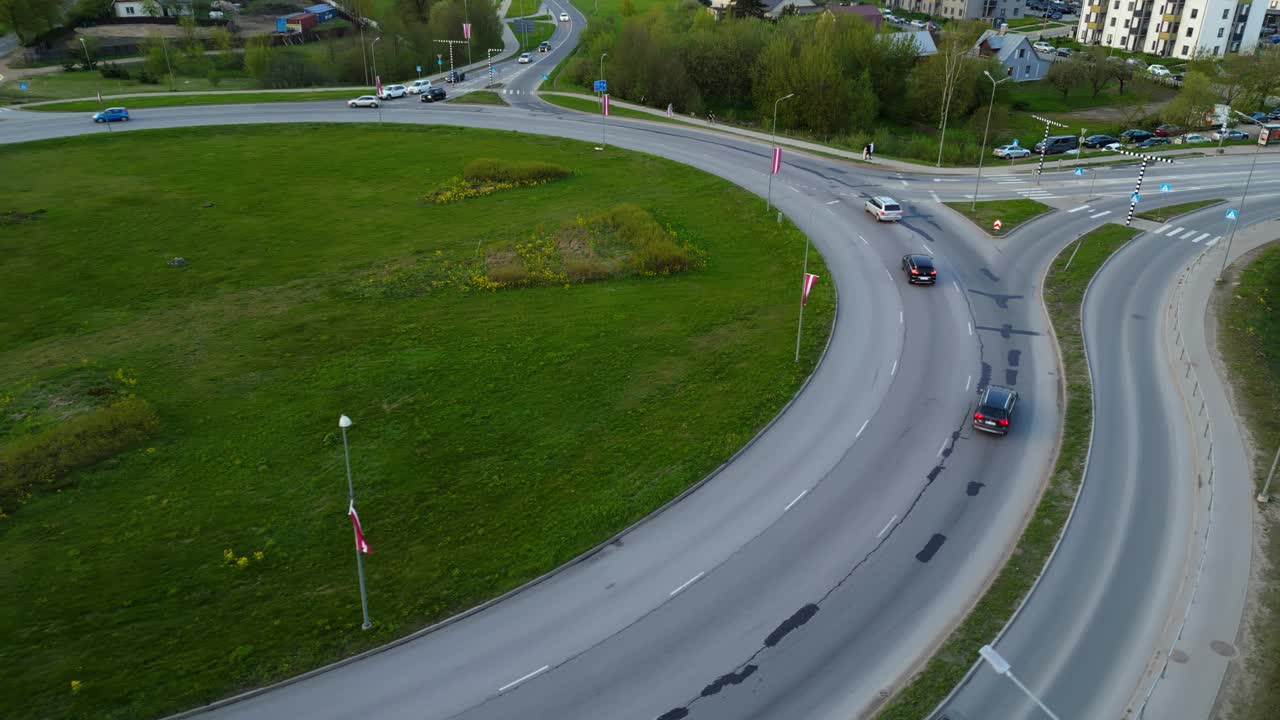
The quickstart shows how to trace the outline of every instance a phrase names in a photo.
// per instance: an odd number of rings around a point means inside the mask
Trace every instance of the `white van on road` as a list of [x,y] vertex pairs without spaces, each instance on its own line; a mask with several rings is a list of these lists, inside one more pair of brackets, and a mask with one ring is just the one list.
[[427,79],[419,79],[408,83],[406,87],[409,94],[421,94],[432,87],[431,81]]

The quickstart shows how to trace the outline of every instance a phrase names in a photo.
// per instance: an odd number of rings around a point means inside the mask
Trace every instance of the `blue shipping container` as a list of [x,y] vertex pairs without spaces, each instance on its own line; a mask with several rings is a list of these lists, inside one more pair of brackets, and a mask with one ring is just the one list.
[[336,17],[336,10],[333,6],[326,4],[318,4],[305,8],[305,12],[316,15],[320,23],[326,22]]

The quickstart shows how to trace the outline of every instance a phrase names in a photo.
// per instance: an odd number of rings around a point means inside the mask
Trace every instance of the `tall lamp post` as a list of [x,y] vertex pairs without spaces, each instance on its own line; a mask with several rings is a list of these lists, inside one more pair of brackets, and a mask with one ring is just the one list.
[[[1260,123],[1260,129],[1257,147],[1251,164],[1250,169],[1242,195],[1239,212],[1240,216],[1244,214],[1245,210],[1244,206],[1246,201],[1252,176],[1262,147],[1261,138],[1261,134],[1262,128]],[[1240,223],[1240,219],[1238,218],[1232,222],[1232,226],[1225,249],[1223,258],[1223,262],[1218,275],[1218,281],[1221,281],[1229,256],[1231,246],[1236,229]],[[1232,109],[1231,111],[1244,118],[1252,120],[1252,118],[1238,111]]]
[[[363,568],[362,553],[359,535],[357,534],[356,556],[363,617],[362,629],[367,630],[372,627],[369,617],[366,588]],[[349,417],[341,414],[339,422],[343,440],[345,462],[349,493],[349,506],[354,512],[354,493],[346,432],[347,428],[353,424]]]
[[1061,720],[1049,708],[1012,674],[1009,663],[990,645],[985,645],[980,648],[979,654],[998,675],[1006,676],[1044,712],[1051,720]]
[[974,195],[971,207],[971,211],[976,210],[976,204],[978,196],[983,163],[985,156],[985,149],[989,130],[989,126],[994,103],[994,98],[997,85],[1012,78],[1006,77],[997,81],[988,71],[984,70],[983,73],[992,83],[992,91],[983,139],[980,155]]
[[[771,145],[773,153],[776,153],[778,149],[776,143],[776,130],[778,106],[781,101],[794,97],[794,92],[777,99],[775,103],[773,118],[773,125]],[[766,211],[771,210],[771,194],[772,180],[774,173],[771,163],[771,167],[769,175],[768,192]]]
[[[601,92],[602,140],[602,149],[608,146],[606,138],[607,132],[606,128],[607,120],[606,101],[605,96],[607,93],[607,82],[605,88]],[[608,52],[603,52],[600,58],[600,72],[599,76],[602,81],[605,80],[603,72],[603,65],[605,57],[607,57]]]
[[372,59],[373,74],[375,78],[375,82],[377,82],[378,78],[376,67],[376,43],[382,38],[379,36],[372,41],[370,49],[371,61]]

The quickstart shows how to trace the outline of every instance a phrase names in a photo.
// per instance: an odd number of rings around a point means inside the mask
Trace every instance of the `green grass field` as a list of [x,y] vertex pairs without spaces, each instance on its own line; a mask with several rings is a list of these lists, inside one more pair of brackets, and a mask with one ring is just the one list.
[[1136,213],[1135,217],[1155,222],[1164,223],[1175,217],[1212,205],[1223,202],[1223,199],[1206,199],[1162,207],[1148,211]]
[[513,32],[520,44],[520,52],[535,52],[541,42],[549,40],[556,28],[556,23],[552,22],[535,22],[534,27],[535,31],[526,33],[517,31]]
[[[1215,301],[1220,318],[1217,341],[1240,405],[1237,411],[1243,415],[1250,432],[1254,454],[1255,481],[1260,489],[1280,443],[1280,314],[1276,307],[1280,293],[1280,245],[1273,244],[1242,269],[1230,268],[1227,282],[1217,291]],[[1249,680],[1237,685],[1251,689],[1246,698],[1232,699],[1243,720],[1270,720],[1280,713],[1280,545],[1280,533],[1275,532],[1277,483],[1273,480],[1270,505],[1261,510],[1263,521],[1273,529],[1263,543],[1271,568],[1257,578],[1259,606],[1251,624],[1252,647],[1245,667]]]
[[[52,100],[93,97],[100,91],[103,95],[134,93],[168,93],[172,91],[168,75],[158,84],[145,84],[132,80],[104,79],[99,72],[58,72],[24,78],[29,86],[29,90],[19,90],[16,82],[7,81],[0,85],[0,104],[13,104]],[[254,89],[253,79],[244,76],[224,77],[216,87],[205,78],[189,78],[178,76],[172,88],[184,92]]]
[[[1065,112],[1104,107],[1125,107],[1139,103],[1139,95],[1133,92],[1134,82],[1126,83],[1126,92],[1121,96],[1115,83],[1104,89],[1095,97],[1089,87],[1083,86],[1072,89],[1065,100],[1061,92],[1046,81],[1009,83],[1005,95],[1011,103],[1024,103],[1028,112]],[[1174,97],[1176,89],[1153,83],[1143,83],[1144,90],[1147,94],[1145,101],[1149,103],[1159,102]]]
[[[1020,225],[1052,209],[1048,205],[1032,200],[1024,199],[980,201],[976,203],[976,210],[971,208],[972,202],[948,202],[944,204],[960,213],[973,222],[985,232],[995,237],[1001,237],[1007,235]],[[998,218],[1002,224],[1001,230],[993,230],[993,223]]]
[[[370,648],[476,604],[550,570],[630,524],[701,478],[744,444],[793,394],[820,355],[834,311],[832,283],[819,283],[808,305],[801,364],[792,362],[803,236],[763,213],[758,198],[725,181],[659,158],[552,138],[445,127],[316,124],[146,131],[0,146],[0,210],[34,214],[26,222],[0,224],[0,301],[16,309],[0,327],[0,448],[92,400],[95,387],[123,385],[156,408],[161,428],[145,443],[73,476],[71,489],[37,495],[0,522],[0,660],[6,720],[49,717],[148,718],[188,708]],[[638,204],[705,258],[704,267],[681,274],[491,292],[409,282],[421,266],[463,266],[483,242],[520,241],[625,202]],[[574,169],[569,179],[445,205],[426,204],[424,196],[476,156],[553,162]],[[338,414],[347,413],[357,500],[373,553],[366,562],[373,631],[361,632]],[[387,148],[430,162],[368,163]]]
[[451,98],[449,101],[455,104],[471,104],[488,105],[509,106],[499,93],[488,91],[473,91],[463,95]]
[[30,106],[26,110],[53,112],[79,111],[94,112],[104,106],[123,106],[132,109],[157,107],[278,102],[298,102],[328,100],[345,101],[363,94],[372,94],[372,88],[353,88],[349,90],[333,91],[311,91],[291,93],[267,92],[236,94],[163,95],[152,97],[140,97],[108,99],[101,106],[95,101],[73,101]]
[[895,696],[877,716],[877,720],[922,720],[930,715],[978,658],[978,648],[992,640],[1007,622],[1040,573],[1062,531],[1081,482],[1092,426],[1091,388],[1079,320],[1081,303],[1088,283],[1106,259],[1140,231],[1109,223],[1079,238],[1082,244],[1068,271],[1063,269],[1076,246],[1068,246],[1054,260],[1045,279],[1044,298],[1064,362],[1067,397],[1061,448],[1049,484],[1008,563],[978,603],[914,680]]

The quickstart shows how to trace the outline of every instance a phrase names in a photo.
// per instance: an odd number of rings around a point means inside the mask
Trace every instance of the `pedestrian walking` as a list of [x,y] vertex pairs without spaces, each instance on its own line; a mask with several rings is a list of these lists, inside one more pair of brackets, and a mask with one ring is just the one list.
[[864,161],[871,159],[870,158],[870,145],[865,143],[862,150],[862,154]]

